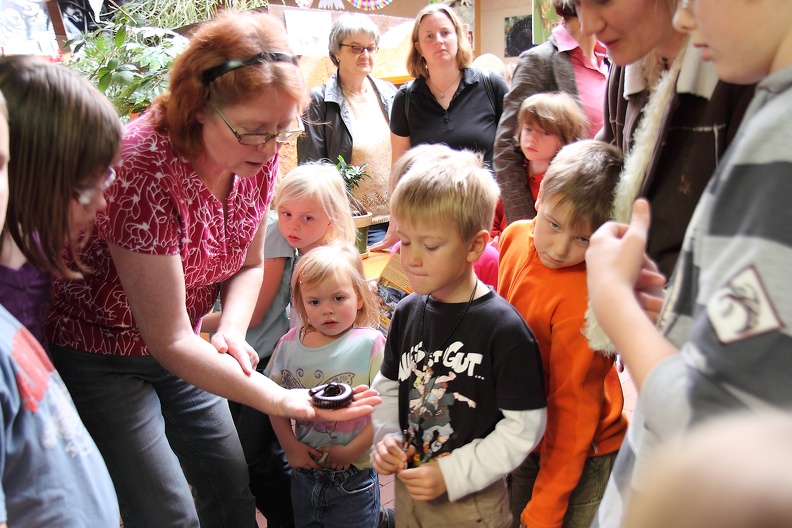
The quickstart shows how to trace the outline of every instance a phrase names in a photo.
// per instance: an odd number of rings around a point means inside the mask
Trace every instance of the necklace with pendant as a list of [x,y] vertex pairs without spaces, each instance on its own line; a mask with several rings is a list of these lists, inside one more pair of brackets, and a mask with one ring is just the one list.
[[442,99],[445,98],[445,93],[451,86],[455,84],[461,75],[461,71],[454,79],[446,88],[441,90],[433,83],[429,77],[426,78],[427,81],[433,88],[439,92],[438,98]]
[[[420,341],[426,354],[421,366],[420,376],[425,386],[420,402],[411,412],[421,413],[421,409],[425,410],[429,409],[428,400],[438,383],[443,384],[443,377],[433,377],[428,372],[429,350],[442,350],[445,345],[451,338],[463,320],[472,304],[478,287],[478,280],[477,278],[472,291],[462,314],[449,334],[437,348],[429,348],[424,342],[424,323],[427,304],[431,294],[426,296],[421,316],[420,327]],[[417,424],[412,426],[408,425],[403,431],[403,449],[406,450],[410,444],[414,445],[416,450],[411,467],[425,463],[432,459],[433,449],[424,450],[424,417],[420,416]],[[414,385],[411,380],[410,386]]]
[[[443,346],[449,341],[461,323],[468,311],[474,299],[474,297],[478,287],[478,279],[476,279],[472,292],[465,308],[461,316],[449,334],[435,350],[442,350]],[[426,309],[431,294],[427,294],[423,307],[420,323],[420,342],[424,343],[424,324]],[[428,348],[425,343],[423,347],[425,351],[430,349]],[[425,370],[426,366],[426,362],[424,362],[423,369]]]

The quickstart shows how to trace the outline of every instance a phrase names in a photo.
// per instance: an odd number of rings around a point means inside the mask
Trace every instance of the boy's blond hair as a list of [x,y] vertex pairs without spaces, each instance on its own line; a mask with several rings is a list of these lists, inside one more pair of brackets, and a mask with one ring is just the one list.
[[368,285],[359,251],[351,244],[332,243],[327,245],[318,247],[308,252],[299,260],[292,277],[293,306],[299,315],[301,320],[306,327],[311,326],[307,316],[305,305],[302,298],[302,290],[304,286],[316,285],[332,277],[338,280],[350,278],[354,290],[363,303],[362,307],[358,311],[355,322],[357,326],[377,328],[379,323],[378,306],[373,293]]
[[516,131],[515,139],[519,144],[521,132],[524,126],[531,125],[538,127],[551,134],[559,136],[562,146],[587,137],[588,120],[577,102],[569,94],[561,92],[547,92],[533,95],[523,100],[518,113],[518,127]]
[[569,144],[561,149],[550,164],[541,183],[539,200],[559,199],[559,204],[569,204],[572,210],[570,220],[574,226],[580,228],[589,227],[592,232],[611,217],[613,199],[616,187],[623,165],[623,153],[617,148],[607,143],[594,140],[585,140]]
[[390,174],[391,181],[399,181],[417,161],[424,159],[438,160],[449,156],[453,151],[440,144],[420,144],[405,151],[399,159],[393,164]]
[[336,240],[351,244],[355,243],[357,233],[350,208],[345,184],[343,178],[335,167],[327,163],[306,163],[295,168],[285,175],[280,181],[276,189],[273,201],[273,208],[277,213],[282,205],[296,201],[314,198],[319,201],[323,210],[330,220],[331,225],[322,240],[322,244]]
[[463,240],[470,240],[481,230],[490,231],[499,194],[499,189],[491,173],[484,167],[481,156],[470,151],[455,151],[443,145],[432,145],[433,149],[414,161],[407,172],[397,185],[391,199],[391,215],[396,218],[397,223],[426,222],[447,222],[453,225]]

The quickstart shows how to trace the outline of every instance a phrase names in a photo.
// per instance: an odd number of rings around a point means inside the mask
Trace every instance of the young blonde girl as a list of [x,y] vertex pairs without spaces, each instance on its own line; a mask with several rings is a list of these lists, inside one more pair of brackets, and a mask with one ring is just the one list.
[[[284,176],[276,189],[268,222],[264,252],[264,279],[245,339],[257,352],[260,359],[258,370],[263,370],[277,342],[289,329],[290,284],[294,267],[300,257],[316,247],[334,241],[354,243],[356,233],[349,206],[344,181],[334,166],[327,164],[305,164],[295,168]],[[256,506],[273,526],[289,526],[293,524],[289,488],[289,474],[285,459],[266,415],[251,408],[231,403],[232,410],[249,469],[251,491],[256,499]],[[202,330],[209,333],[215,329],[221,312],[215,312],[204,319]]]
[[[532,196],[532,211],[525,211],[526,219],[536,215],[535,206],[541,182],[551,161],[563,146],[587,137],[588,120],[577,102],[565,92],[548,92],[536,94],[525,99],[521,105],[518,115],[518,126],[515,138],[523,154],[526,173],[526,184]],[[491,233],[492,238],[498,237],[507,224],[501,201],[499,200]]]
[[[368,286],[358,251],[351,245],[332,244],[314,249],[297,264],[292,281],[293,305],[303,324],[290,330],[279,342],[268,366],[269,378],[287,388],[310,388],[329,382],[342,382],[352,385],[371,384],[381,365],[385,342],[383,335],[375,328],[378,323],[377,304]],[[370,417],[345,422],[323,423],[297,421],[293,430],[289,418],[271,417],[272,424],[293,471],[291,490],[296,526],[377,526],[380,518],[379,487],[376,474],[371,467],[370,456],[373,434]]]

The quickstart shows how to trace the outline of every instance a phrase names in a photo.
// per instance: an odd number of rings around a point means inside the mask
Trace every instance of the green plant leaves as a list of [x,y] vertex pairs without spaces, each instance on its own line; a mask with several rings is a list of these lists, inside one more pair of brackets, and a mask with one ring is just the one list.
[[127,118],[129,114],[144,110],[154,98],[167,88],[167,73],[174,59],[186,46],[187,38],[167,29],[140,25],[140,18],[119,9],[113,21],[106,23],[95,32],[81,35],[69,42],[75,53],[65,64],[86,76],[109,98],[122,118]]

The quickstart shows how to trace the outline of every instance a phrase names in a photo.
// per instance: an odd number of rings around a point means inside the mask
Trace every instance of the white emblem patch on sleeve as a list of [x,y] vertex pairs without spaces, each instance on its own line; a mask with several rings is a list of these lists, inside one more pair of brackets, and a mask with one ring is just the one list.
[[740,272],[717,290],[707,305],[708,318],[713,326],[720,342],[726,344],[776,330],[783,326],[755,268],[751,265]]

